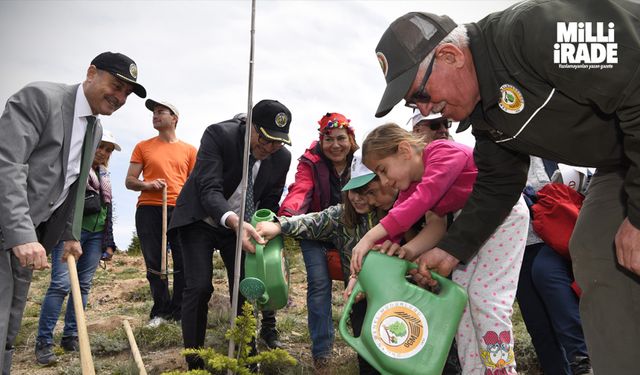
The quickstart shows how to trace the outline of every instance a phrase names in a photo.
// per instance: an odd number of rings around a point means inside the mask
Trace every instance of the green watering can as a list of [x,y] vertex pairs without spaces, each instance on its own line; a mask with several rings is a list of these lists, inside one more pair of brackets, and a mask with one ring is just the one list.
[[[275,310],[283,308],[288,302],[289,278],[289,270],[287,262],[283,252],[284,246],[282,236],[277,236],[269,241],[266,245],[256,244],[256,254],[246,253],[244,269],[245,271],[245,277],[240,283],[240,291],[248,300],[257,302],[259,310]],[[261,209],[256,211],[252,218],[251,223],[254,227],[259,221],[273,221],[275,214],[267,209]]]
[[[383,374],[394,375],[441,375],[447,356],[467,301],[467,295],[463,288],[450,280],[435,273],[431,276],[439,282],[440,292],[436,294],[411,283],[405,277],[408,271],[417,268],[417,264],[395,257],[388,256],[371,250],[365,258],[356,284],[344,309],[339,325],[340,332],[344,340],[370,364]],[[347,328],[347,320],[356,296],[361,292],[366,293],[367,307],[360,337],[353,337]]]

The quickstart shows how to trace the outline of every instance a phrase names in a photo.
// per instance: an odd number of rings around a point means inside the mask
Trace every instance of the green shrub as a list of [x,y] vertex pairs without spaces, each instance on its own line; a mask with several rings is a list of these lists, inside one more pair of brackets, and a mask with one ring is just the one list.
[[132,256],[139,256],[142,254],[141,249],[139,237],[138,237],[136,232],[134,231],[132,235],[131,243],[129,245],[127,249],[127,255]]
[[[251,346],[249,345],[256,336],[256,326],[257,322],[253,313],[254,309],[252,305],[247,302],[245,302],[242,308],[243,312],[241,316],[236,317],[234,327],[227,330],[225,337],[229,340],[233,340],[237,348],[236,356],[231,358],[224,354],[218,353],[213,348],[199,349],[188,349],[181,352],[185,355],[196,355],[203,359],[206,365],[214,371],[213,374],[217,374],[221,371],[228,370],[235,374],[246,375],[251,374],[250,366],[260,363],[268,366],[273,365],[277,368],[297,365],[297,361],[282,349],[267,350],[255,355],[251,355]],[[207,375],[212,373],[202,370],[197,372],[175,372],[165,373],[165,375],[178,375],[183,374],[196,375]]]

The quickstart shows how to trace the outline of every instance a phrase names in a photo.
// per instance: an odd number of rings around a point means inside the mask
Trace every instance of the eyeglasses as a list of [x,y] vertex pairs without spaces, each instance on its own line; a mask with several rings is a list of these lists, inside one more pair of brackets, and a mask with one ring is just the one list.
[[439,130],[442,125],[445,129],[449,129],[452,125],[452,121],[448,119],[444,118],[440,119],[437,119],[430,122],[429,127],[429,128],[433,131]]
[[265,146],[272,145],[270,146],[278,148],[283,146],[284,144],[284,142],[274,140],[270,140],[267,138],[261,135],[258,136],[258,141],[260,145]]
[[270,146],[275,148],[279,148],[283,146],[284,142],[276,140],[271,140],[262,135],[259,129],[254,125],[254,127],[258,136],[258,143],[263,146]]
[[431,101],[431,96],[425,91],[425,87],[428,80],[431,74],[432,70],[435,60],[435,56],[434,54],[421,83],[418,89],[409,99],[405,101],[405,106],[411,108],[417,108],[417,103],[427,103]]

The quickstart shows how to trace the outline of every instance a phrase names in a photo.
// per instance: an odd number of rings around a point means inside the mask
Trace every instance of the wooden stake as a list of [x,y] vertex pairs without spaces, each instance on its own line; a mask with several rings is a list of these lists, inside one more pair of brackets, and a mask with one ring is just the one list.
[[163,189],[162,198],[162,233],[161,252],[162,250],[161,259],[161,279],[167,279],[167,234],[166,236],[167,229],[167,186],[165,185]]
[[95,371],[93,363],[88,334],[85,318],[76,264],[75,259],[73,255],[68,255],[67,259],[74,309],[76,317],[80,350],[80,354],[82,373],[84,375],[95,375]]
[[140,375],[147,375],[147,373],[144,365],[132,330],[128,320],[124,319],[123,323],[130,345],[132,353],[133,353],[134,359],[137,365]]

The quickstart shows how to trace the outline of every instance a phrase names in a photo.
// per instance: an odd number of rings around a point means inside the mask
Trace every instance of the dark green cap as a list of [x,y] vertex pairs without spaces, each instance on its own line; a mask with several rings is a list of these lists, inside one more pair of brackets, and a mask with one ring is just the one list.
[[439,16],[431,13],[411,12],[395,20],[383,34],[376,48],[376,53],[387,83],[385,91],[376,112],[376,117],[383,117],[405,96],[414,80],[421,62],[451,31],[457,27],[456,23],[447,16]]

